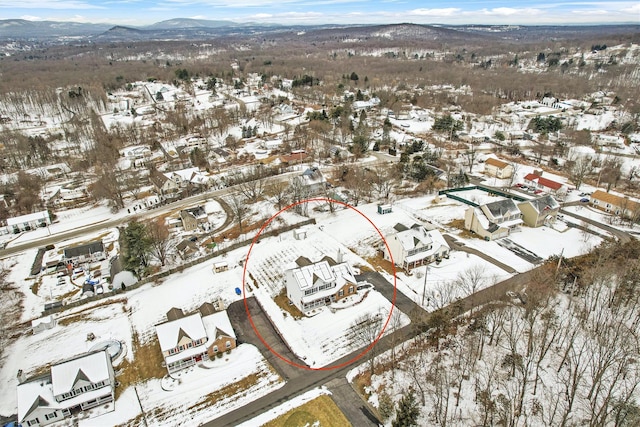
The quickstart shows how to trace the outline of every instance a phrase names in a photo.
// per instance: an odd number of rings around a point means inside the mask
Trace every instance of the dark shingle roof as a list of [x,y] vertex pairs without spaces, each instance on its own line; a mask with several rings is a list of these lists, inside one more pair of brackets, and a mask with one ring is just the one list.
[[84,255],[88,255],[99,252],[104,252],[104,246],[102,241],[100,240],[77,246],[64,249],[64,258],[69,259]]
[[184,317],[184,313],[181,309],[174,307],[167,312],[166,316],[168,321],[173,321]]

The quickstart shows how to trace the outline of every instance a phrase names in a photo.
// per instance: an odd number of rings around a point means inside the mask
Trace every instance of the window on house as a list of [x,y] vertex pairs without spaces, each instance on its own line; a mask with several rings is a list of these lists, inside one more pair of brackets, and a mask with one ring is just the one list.
[[354,292],[354,287],[352,286],[350,286],[348,291],[350,294]]
[[338,294],[341,298],[344,294],[344,290],[341,289]]
[[606,205],[607,208],[610,208],[611,206],[610,202],[609,204],[608,202]]
[[45,419],[48,420],[52,419],[57,418],[57,413],[55,412],[48,414],[45,415]]
[[27,426],[32,426],[37,425],[39,424],[39,420],[40,419],[36,418],[35,419],[27,421]]
[[226,341],[226,344],[225,345],[227,349],[231,347],[231,343],[230,341]]
[[216,353],[218,352],[218,346],[216,345],[214,346],[213,347],[213,352]]

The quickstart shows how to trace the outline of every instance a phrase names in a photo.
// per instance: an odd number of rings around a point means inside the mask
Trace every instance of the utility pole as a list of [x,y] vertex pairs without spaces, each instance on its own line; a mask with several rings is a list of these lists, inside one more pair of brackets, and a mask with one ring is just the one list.
[[424,308],[424,303],[426,291],[427,280],[428,268],[428,264],[426,264],[425,267],[424,283],[423,287],[422,300],[421,306]]

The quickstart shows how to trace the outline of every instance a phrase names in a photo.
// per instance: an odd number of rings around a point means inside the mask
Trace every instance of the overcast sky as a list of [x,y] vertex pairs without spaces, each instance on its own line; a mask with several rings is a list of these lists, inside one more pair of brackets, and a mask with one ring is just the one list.
[[410,22],[414,23],[477,24],[577,24],[640,23],[640,1],[584,1],[486,0],[429,1],[407,0],[169,0],[158,1],[138,0],[0,0],[0,19],[19,18],[33,20],[57,20],[134,25],[144,25],[172,18],[190,18],[295,24],[321,24],[325,23],[360,24]]

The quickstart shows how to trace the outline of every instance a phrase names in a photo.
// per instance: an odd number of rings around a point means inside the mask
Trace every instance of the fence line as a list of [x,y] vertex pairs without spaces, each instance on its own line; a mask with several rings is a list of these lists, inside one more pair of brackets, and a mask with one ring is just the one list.
[[[57,313],[108,297],[126,292],[151,282],[155,282],[170,275],[184,271],[184,270],[249,244],[253,241],[253,238],[236,242],[222,248],[217,247],[213,252],[175,267],[144,278],[132,285],[127,287],[124,291],[115,285],[113,290],[100,295],[96,295],[56,307],[49,308],[43,311],[43,316]],[[314,217],[301,222],[263,232],[260,236],[265,237],[275,236],[309,224],[316,224]]]

